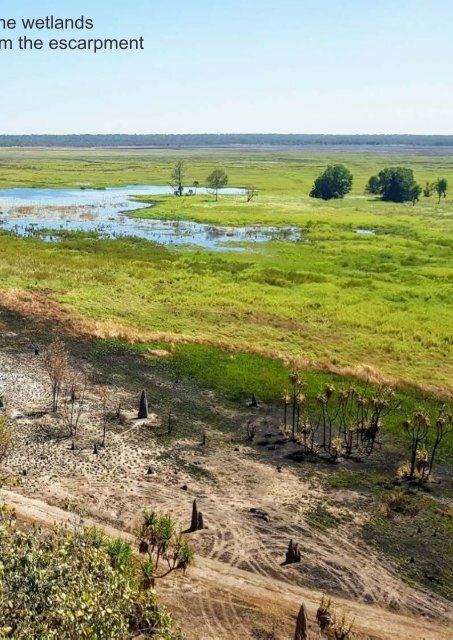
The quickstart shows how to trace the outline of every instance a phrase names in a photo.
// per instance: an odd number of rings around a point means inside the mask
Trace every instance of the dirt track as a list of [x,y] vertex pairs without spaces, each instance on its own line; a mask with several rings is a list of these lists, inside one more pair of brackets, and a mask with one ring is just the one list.
[[[160,585],[161,598],[171,606],[175,606],[179,600],[179,612],[187,615],[184,619],[191,621],[191,637],[206,640],[250,637],[250,627],[237,611],[254,610],[269,617],[271,613],[290,620],[295,617],[301,602],[306,604],[310,618],[314,616],[323,593],[288,584],[280,580],[234,567],[223,562],[199,556],[195,565],[185,579],[173,582],[170,586]],[[447,640],[453,637],[453,632],[445,627],[434,625],[432,621],[389,612],[375,606],[355,603],[338,597],[335,601],[356,619],[356,630],[368,637],[396,640]],[[16,509],[18,519],[47,526],[63,523],[73,527],[80,522],[79,517],[57,507],[49,505],[37,499],[28,498],[12,491],[0,490],[1,499]],[[101,525],[107,534],[115,537],[120,536],[133,540],[132,535],[108,525]],[[87,526],[100,524],[89,518],[83,521]],[[197,621],[193,621],[195,605],[198,605]]]
[[[337,529],[325,531],[315,530],[306,522],[306,511],[323,500],[323,490],[318,480],[306,471],[286,465],[279,471],[271,458],[240,444],[227,435],[210,429],[210,424],[196,425],[207,430],[209,443],[201,449],[198,439],[174,439],[173,444],[162,446],[148,431],[160,428],[161,417],[142,423],[130,419],[124,427],[109,430],[108,446],[93,456],[93,443],[99,435],[99,389],[91,388],[87,412],[76,452],[71,451],[56,422],[47,412],[48,394],[41,358],[13,346],[18,337],[10,333],[0,354],[0,390],[7,400],[7,411],[14,416],[15,445],[8,461],[9,471],[18,478],[18,486],[0,493],[2,499],[17,509],[18,518],[47,525],[78,522],[78,517],[61,507],[75,498],[87,514],[86,523],[95,523],[112,536],[133,537],[133,530],[144,508],[154,507],[172,513],[182,529],[188,524],[192,500],[196,498],[209,528],[190,537],[196,549],[196,563],[185,578],[175,578],[158,584],[159,593],[191,640],[251,639],[253,628],[274,630],[280,640],[292,637],[295,619],[301,602],[306,604],[311,621],[324,592],[333,596],[340,609],[354,618],[359,639],[453,640],[453,633],[445,626],[453,621],[450,603],[425,590],[411,588],[398,577],[394,566],[357,541],[355,534],[367,507],[366,498],[356,493],[342,492],[335,495],[341,503],[338,515],[345,518]],[[204,394],[200,401],[212,404],[213,413],[226,412],[241,427],[247,410],[221,406],[213,394]],[[281,566],[290,537],[301,545],[302,563],[292,566]],[[187,383],[180,383],[178,390],[180,404],[201,393]],[[267,519],[258,518],[249,510],[254,507],[268,512]],[[191,465],[192,473],[180,466],[180,460]],[[149,384],[163,384],[150,376]],[[152,466],[153,474],[147,475],[148,465]],[[205,472],[194,476],[193,469]]]

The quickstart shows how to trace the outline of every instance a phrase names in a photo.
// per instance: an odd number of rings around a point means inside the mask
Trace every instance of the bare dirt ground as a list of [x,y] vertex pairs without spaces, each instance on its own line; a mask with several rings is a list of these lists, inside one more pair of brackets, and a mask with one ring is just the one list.
[[[119,385],[109,395],[122,403],[125,421],[108,425],[107,446],[94,453],[94,444],[101,440],[101,385],[90,384],[87,407],[74,451],[60,417],[49,414],[49,383],[43,368],[43,357],[22,342],[19,335],[0,326],[0,393],[13,426],[14,444],[6,465],[11,478],[1,492],[1,499],[15,507],[19,518],[47,525],[80,521],[72,511],[84,511],[84,522],[95,522],[112,535],[132,536],[144,508],[156,508],[172,513],[183,530],[189,525],[192,501],[196,498],[208,529],[189,536],[196,550],[196,564],[185,576],[158,583],[158,592],[190,639],[209,640],[233,638],[253,638],[254,629],[273,631],[280,640],[292,638],[300,602],[305,602],[311,621],[323,594],[331,594],[341,610],[355,618],[356,638],[446,640],[453,637],[451,604],[425,590],[412,588],[399,578],[393,565],[359,542],[356,533],[368,511],[367,496],[345,490],[336,494],[335,514],[340,523],[336,529],[323,531],[312,527],[307,521],[306,512],[322,503],[325,491],[315,472],[288,464],[278,465],[276,459],[246,445],[243,426],[250,415],[250,409],[223,405],[214,394],[196,390],[188,381],[179,381],[177,406],[184,404],[184,398],[210,405],[210,412],[237,425],[238,434],[222,432],[197,416],[197,432],[207,431],[206,445],[201,447],[200,438],[176,434],[164,438],[167,416],[158,411],[146,421],[136,421],[137,396]],[[261,436],[276,434],[277,420],[263,409],[255,415]],[[301,545],[302,557],[300,565],[282,566],[290,538]],[[168,383],[150,376],[149,385],[162,392]]]

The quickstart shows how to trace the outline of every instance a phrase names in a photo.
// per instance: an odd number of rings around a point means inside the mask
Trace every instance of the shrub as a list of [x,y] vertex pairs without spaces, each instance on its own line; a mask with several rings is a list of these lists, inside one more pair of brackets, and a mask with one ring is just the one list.
[[158,605],[155,590],[143,588],[139,564],[134,562],[124,542],[109,543],[95,530],[87,530],[73,534],[64,529],[42,532],[36,529],[25,531],[19,530],[6,508],[0,520],[0,638],[14,638],[18,640],[45,639],[71,640],[75,638],[122,640],[136,636],[169,640],[182,637],[173,630],[171,616]]

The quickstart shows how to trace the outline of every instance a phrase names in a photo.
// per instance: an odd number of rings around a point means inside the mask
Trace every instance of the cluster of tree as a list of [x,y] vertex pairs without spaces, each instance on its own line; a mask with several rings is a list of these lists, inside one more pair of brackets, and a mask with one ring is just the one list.
[[[206,178],[206,184],[209,192],[214,195],[217,202],[219,191],[227,186],[229,182],[229,175],[222,169],[218,168],[213,170]],[[176,196],[183,196],[185,190],[186,166],[184,161],[180,160],[173,167],[170,178],[170,183],[173,188]],[[245,189],[245,194],[247,202],[249,202],[258,195],[258,190],[251,186]],[[200,186],[200,182],[196,180],[192,182],[192,187],[188,191],[188,195],[196,194],[196,190]]]
[[448,189],[448,181],[444,178],[438,178],[437,180],[431,183],[427,181],[425,187],[423,190],[423,195],[426,197],[430,197],[435,191],[438,197],[438,202],[439,204],[442,198],[446,198]]
[[415,181],[413,171],[405,167],[390,167],[381,170],[377,176],[371,176],[366,187],[366,192],[373,195],[380,195],[383,201],[396,202],[396,203],[411,202],[415,204],[419,199],[422,189]]
[[[35,528],[23,529],[16,526],[13,512],[4,505],[0,515],[0,637],[21,639],[38,638],[57,638],[61,640],[71,640],[75,638],[105,638],[122,640],[135,637],[166,640],[182,639],[181,633],[174,628],[171,616],[158,602],[152,579],[156,569],[150,559],[138,562],[134,556],[132,544],[122,540],[110,540],[94,529],[82,530],[71,533],[66,529],[56,529],[46,532]],[[163,563],[170,555],[173,569],[185,570],[191,561],[192,553],[186,543],[179,543],[170,516],[155,515],[154,535],[160,539],[158,545]],[[150,516],[145,514],[145,521],[149,522]]]
[[[180,196],[184,195],[186,171],[186,166],[184,161],[180,159],[174,166],[171,173],[170,183],[174,190],[175,195]],[[215,169],[207,176],[206,181],[208,188],[215,196],[217,202],[219,190],[226,187],[229,181],[229,178],[225,171],[221,169]],[[190,189],[189,193],[192,194],[200,185],[199,181],[193,181],[193,189]]]
[[[285,391],[282,397],[283,403],[283,420],[280,430],[281,434],[302,446],[302,456],[313,455],[336,460],[340,457],[358,459],[369,456],[373,453],[378,436],[387,418],[397,413],[401,406],[392,389],[388,387],[371,388],[368,383],[361,389],[354,386],[337,390],[332,384],[328,384],[317,394],[316,398],[307,398],[304,392],[305,385],[298,372],[294,371],[289,375],[290,389]],[[415,412],[412,417],[403,423],[403,432],[409,437],[410,449],[410,459],[402,465],[398,471],[399,478],[420,484],[427,482],[432,474],[435,461],[442,442],[453,433],[453,412],[444,404],[435,417],[421,411]],[[248,440],[253,440],[250,436],[250,426],[248,422],[247,427]]]
[[[380,196],[383,201],[399,203],[411,202],[415,205],[419,199],[422,192],[420,185],[415,181],[413,171],[405,167],[386,167],[376,175],[371,176],[366,187],[366,193]],[[350,171],[342,164],[329,165],[326,169],[316,180],[310,193],[311,197],[328,200],[342,198],[350,192],[353,184],[353,177]],[[423,192],[428,198],[435,190],[440,200],[447,195],[448,184],[446,178],[440,178],[436,182],[427,184]]]
[[282,433],[303,447],[303,454],[326,456],[332,459],[370,456],[373,452],[377,437],[382,427],[383,420],[396,411],[401,404],[395,400],[393,389],[383,387],[373,390],[366,385],[363,391],[353,386],[338,390],[330,383],[318,393],[315,403],[308,400],[303,391],[305,385],[296,371],[290,374],[290,390],[283,393],[284,410],[283,423],[281,429]]
[[405,462],[399,470],[398,474],[403,480],[414,481],[420,484],[426,483],[432,474],[434,463],[440,446],[443,440],[453,433],[453,414],[446,406],[442,406],[439,412],[435,418],[422,411],[418,411],[403,423],[403,429],[409,437],[410,443],[410,460]]
[[[76,369],[71,366],[69,355],[62,340],[56,339],[48,348],[44,355],[44,366],[51,382],[51,407],[53,413],[59,413],[67,429],[67,436],[73,439],[72,448],[75,449],[75,440],[79,433],[79,429],[85,412],[88,388],[88,377],[84,371]],[[121,409],[121,403],[111,398],[109,393],[105,387],[100,393],[102,438],[98,439],[94,444],[94,453],[99,454],[99,447],[104,447],[106,443],[108,424],[113,421],[121,423],[124,419]],[[138,412],[138,419],[147,419],[149,414],[146,392],[144,389],[140,396]],[[173,423],[171,409],[168,418],[168,433],[172,433]],[[0,418],[0,461],[1,463],[2,439],[2,422]]]
[[0,135],[0,147],[74,147],[78,148],[143,147],[173,148],[247,146],[281,146],[285,147],[304,146],[391,146],[430,147],[434,146],[445,147],[453,147],[453,136],[429,135],[380,135],[286,134],[138,134],[112,134],[80,135],[70,134],[68,135]]

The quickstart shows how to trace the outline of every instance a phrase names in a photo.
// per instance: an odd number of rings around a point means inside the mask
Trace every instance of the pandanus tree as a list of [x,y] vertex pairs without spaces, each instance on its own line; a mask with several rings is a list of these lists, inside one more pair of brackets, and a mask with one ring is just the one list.
[[308,399],[301,391],[303,385],[298,374],[292,372],[290,379],[292,386],[292,394],[283,394],[285,426],[287,421],[288,404],[292,404],[292,426],[291,431],[292,439],[303,445],[305,453],[316,453],[323,452],[333,459],[344,457],[348,458],[353,454],[363,457],[371,455],[384,419],[399,408],[400,403],[396,400],[392,389],[384,387],[372,390],[367,384],[363,390],[351,387],[337,391],[333,384],[327,384],[318,394],[315,400],[316,409],[313,409],[313,399]]
[[445,404],[440,409],[436,417],[431,417],[427,412],[417,411],[403,423],[403,431],[409,436],[410,460],[400,468],[399,474],[403,479],[416,480],[420,483],[426,482],[432,474],[435,460],[442,441],[449,435],[453,433],[453,414]]
[[162,514],[153,511],[144,513],[141,527],[138,536],[140,553],[148,556],[148,560],[144,567],[144,578],[149,581],[164,577],[174,571],[179,570],[185,572],[193,560],[193,551],[188,543],[176,529],[175,523],[169,514]]

